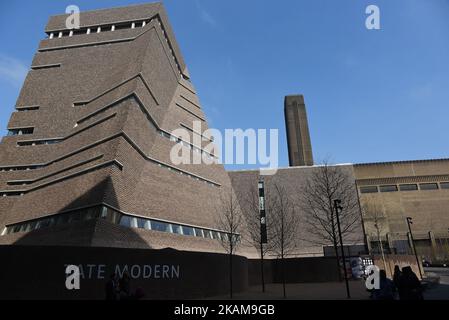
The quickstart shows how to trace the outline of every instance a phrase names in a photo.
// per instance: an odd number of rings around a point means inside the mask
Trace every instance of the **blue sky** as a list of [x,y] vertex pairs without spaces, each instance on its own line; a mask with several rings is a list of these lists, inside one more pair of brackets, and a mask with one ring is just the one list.
[[[283,102],[284,95],[300,93],[305,95],[315,158],[318,160],[331,157],[334,162],[351,163],[448,157],[449,81],[449,0],[307,0],[278,1],[250,0],[166,0],[165,4],[173,28],[210,124],[213,128],[280,128],[280,166],[288,166],[288,160],[284,125]],[[0,1],[0,124],[1,132],[5,133],[9,117],[14,108],[19,91],[40,39],[44,37],[43,31],[49,15],[64,13],[66,5],[75,4],[84,10],[126,5],[140,1],[110,0],[95,1],[89,0],[56,1],[52,0]],[[365,8],[371,4],[378,5],[381,11],[381,30],[366,30],[365,25]],[[252,166],[229,166],[230,169],[242,169]]]

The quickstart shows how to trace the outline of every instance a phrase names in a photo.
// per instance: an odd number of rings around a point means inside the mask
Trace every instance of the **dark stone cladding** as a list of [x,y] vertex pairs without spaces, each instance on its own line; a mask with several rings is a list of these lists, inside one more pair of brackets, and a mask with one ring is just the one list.
[[[4,137],[0,145],[0,192],[9,195],[0,198],[0,233],[5,226],[53,214],[101,204],[106,204],[130,214],[216,229],[216,210],[220,191],[231,186],[229,176],[221,165],[181,165],[178,169],[205,180],[198,180],[160,166],[152,160],[169,163],[169,151],[175,142],[161,136],[158,130],[170,131],[183,127],[193,128],[193,121],[205,118],[193,85],[188,79],[186,68],[161,3],[86,12],[81,14],[81,25],[86,26],[145,19],[151,22],[140,28],[43,40],[33,60],[33,69],[28,73],[16,105],[17,111],[12,114],[8,128],[34,127],[34,132],[30,135]],[[62,243],[87,246],[132,247],[137,243],[136,238],[149,247],[168,247],[217,252],[217,243],[204,239],[186,239],[155,232],[131,230],[134,241],[114,237],[113,233],[99,227],[83,228],[81,239],[102,239],[94,241],[66,241],[65,237],[77,232],[75,224],[68,232],[56,232],[52,235],[51,229],[35,240],[36,244],[55,245]],[[30,243],[27,232],[0,238],[2,244]],[[50,17],[46,32],[64,29],[65,15]],[[20,146],[19,142],[49,140],[59,138],[59,143]],[[38,106],[25,112],[19,111],[29,106]],[[202,121],[202,130],[208,129],[206,121]],[[7,169],[30,167],[26,170]],[[180,74],[177,64],[186,74]],[[215,185],[203,181],[213,181]]]

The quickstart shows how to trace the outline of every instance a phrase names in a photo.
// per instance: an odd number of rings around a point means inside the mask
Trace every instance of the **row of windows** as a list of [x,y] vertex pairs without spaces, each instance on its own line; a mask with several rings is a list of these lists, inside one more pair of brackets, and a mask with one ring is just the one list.
[[25,141],[21,141],[17,142],[17,145],[20,146],[27,146],[46,145],[50,145],[59,143],[63,141],[63,139],[49,139],[47,140],[43,140]]
[[0,193],[0,197],[15,197],[22,196],[25,194],[22,192],[2,192],[4,193]]
[[44,165],[33,165],[29,166],[24,166],[6,167],[0,167],[0,172],[6,172],[23,171],[33,170],[44,167],[42,166]]
[[18,112],[22,112],[31,111],[39,110],[40,106],[29,106],[25,107],[16,107],[16,109]]
[[443,182],[439,183],[431,183],[411,184],[390,185],[372,186],[366,186],[360,187],[360,192],[364,194],[365,193],[391,192],[404,191],[404,192],[411,191],[416,191],[420,190],[425,191],[430,190],[449,189],[449,182]]
[[[59,38],[98,33],[107,32],[111,32],[119,30],[142,28],[153,21],[153,19],[149,20],[128,22],[114,24],[102,25],[94,26],[71,30],[65,30],[54,32],[46,33],[49,39]],[[178,69],[179,74],[183,74],[182,73],[176,58],[172,47],[167,37],[166,32],[159,18],[156,18],[160,26],[171,51],[172,57]]]
[[[95,208],[86,209],[30,221],[7,226],[1,235],[5,235],[22,232],[28,232],[56,226],[66,225],[80,221],[88,221],[96,219],[103,219],[115,224],[125,227],[142,229],[175,234],[194,237],[217,240],[228,239],[228,234],[224,232],[216,230],[166,222],[154,219],[150,219],[126,215],[106,207],[93,207]],[[239,235],[233,235],[239,238]]]
[[20,128],[8,129],[8,136],[15,136],[26,135],[30,135],[34,133],[34,129],[33,127],[30,127],[26,128]]
[[[190,143],[188,143],[179,138],[174,136],[167,132],[158,129],[159,134],[164,137],[174,142],[179,143],[186,147],[190,150],[192,150],[198,153],[204,154],[208,159],[213,159],[217,157],[213,155]],[[65,139],[56,139],[52,138],[54,139],[39,140],[25,141],[21,141],[17,142],[17,146],[27,146],[46,145],[50,145],[60,143]],[[8,135],[8,136],[12,136],[30,134],[34,133],[34,128],[24,128],[20,129],[10,129]]]
[[83,28],[71,30],[63,30],[63,31],[47,33],[49,39],[68,37],[76,36],[78,35],[82,35],[105,32],[128,29],[132,29],[144,27],[148,24],[148,21],[137,21],[138,22],[127,22],[119,24],[102,25],[93,27]]
[[180,170],[170,166],[154,161],[159,167],[164,168],[177,173],[181,175],[183,175],[193,179],[197,181],[201,181],[207,184],[208,185],[216,187],[220,187],[220,185],[199,177]]
[[208,152],[205,151],[191,143],[186,142],[178,137],[174,136],[167,132],[160,130],[159,129],[159,134],[164,137],[170,140],[170,141],[178,143],[182,145],[190,150],[192,150],[197,153],[203,154],[209,159],[216,159],[217,157]]
[[214,142],[214,140],[213,136],[209,137],[204,136],[202,133],[198,132],[187,126],[181,123],[181,126],[194,134],[195,134],[199,136],[203,139],[207,141]]

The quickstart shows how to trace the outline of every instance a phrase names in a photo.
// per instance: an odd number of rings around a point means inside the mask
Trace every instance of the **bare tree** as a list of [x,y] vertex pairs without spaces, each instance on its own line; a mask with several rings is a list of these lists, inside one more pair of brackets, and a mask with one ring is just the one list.
[[332,245],[334,249],[337,260],[338,273],[341,280],[338,246],[344,244],[340,244],[334,207],[334,200],[340,199],[344,208],[339,215],[341,227],[342,237],[349,241],[349,235],[360,227],[361,215],[354,182],[349,173],[343,166],[331,166],[328,161],[324,161],[322,165],[314,168],[301,193],[301,205],[304,212],[304,221],[307,232],[313,236],[308,239],[303,239],[316,244],[325,245]]
[[220,242],[223,248],[225,249],[229,256],[229,272],[230,294],[231,300],[233,297],[233,258],[238,247],[241,243],[241,236],[240,234],[244,225],[244,219],[237,199],[232,189],[223,191],[220,195],[220,201],[218,205],[217,212],[218,213],[216,222],[218,230],[224,231],[226,235],[220,237]]
[[381,234],[384,233],[385,229],[387,225],[386,217],[384,214],[382,206],[378,202],[372,201],[365,201],[362,206],[363,215],[365,223],[372,226],[375,231],[374,231],[377,238],[379,247],[384,265],[385,270],[387,270],[387,266],[384,253],[383,243],[381,238]]
[[[242,208],[244,217],[246,222],[248,234],[248,240],[251,246],[255,247],[258,251],[260,257],[261,269],[261,273],[262,291],[265,292],[264,265],[264,258],[269,251],[270,248],[266,245],[262,244],[260,205],[259,192],[258,185],[254,183],[246,186],[245,190],[247,190],[244,196],[244,200],[240,203],[244,204]],[[267,231],[267,241],[269,244],[270,240],[269,233]]]
[[281,265],[281,271],[283,286],[283,294],[286,299],[285,259],[297,249],[297,245],[299,221],[298,208],[284,187],[273,178],[269,182],[267,190],[267,195],[266,206],[269,217],[268,230],[270,241],[268,245],[270,252],[280,259]]

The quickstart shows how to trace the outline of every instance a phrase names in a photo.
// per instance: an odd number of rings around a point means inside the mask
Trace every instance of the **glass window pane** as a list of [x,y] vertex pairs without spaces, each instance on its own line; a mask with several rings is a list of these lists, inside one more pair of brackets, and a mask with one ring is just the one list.
[[399,186],[401,192],[402,191],[413,191],[418,190],[418,186],[415,184],[404,184]]
[[195,228],[195,233],[196,237],[200,237],[202,238],[204,237],[203,232],[203,230],[201,229]]
[[33,221],[29,223],[30,227],[29,230],[32,231],[36,229],[37,221]]
[[388,185],[386,186],[380,186],[380,192],[394,192],[398,191],[398,189],[396,185]]
[[131,217],[123,215],[120,220],[120,225],[126,227],[131,227]]
[[437,190],[438,188],[438,184],[436,183],[423,183],[425,184],[420,184],[420,189],[423,190]]
[[137,218],[133,217],[130,217],[131,225],[132,228],[137,228],[138,226]]
[[151,223],[151,229],[157,231],[164,232],[168,232],[170,231],[169,226],[169,224],[162,222],[152,220]]
[[49,219],[44,219],[40,221],[40,226],[41,230],[42,228],[46,228],[48,227],[50,223]]
[[183,234],[189,236],[194,236],[194,229],[191,227],[183,226]]
[[441,184],[440,182],[441,189],[449,189],[449,182],[442,182]]
[[106,218],[105,219],[110,222],[114,224],[119,224],[120,220],[122,215],[119,213],[109,208],[107,208]]
[[147,220],[142,218],[138,218],[137,221],[137,227],[143,229],[144,229],[146,224]]
[[209,230],[204,230],[204,232],[205,238],[209,239],[213,239],[213,236],[211,231]]
[[178,225],[172,224],[172,232],[175,234],[182,234],[182,229],[180,225]]
[[363,186],[365,187],[360,187],[360,192],[363,193],[377,193],[378,191],[378,190],[377,186]]
[[70,218],[69,214],[63,214],[59,216],[57,220],[56,225],[63,225],[68,223],[69,222],[69,218]]

